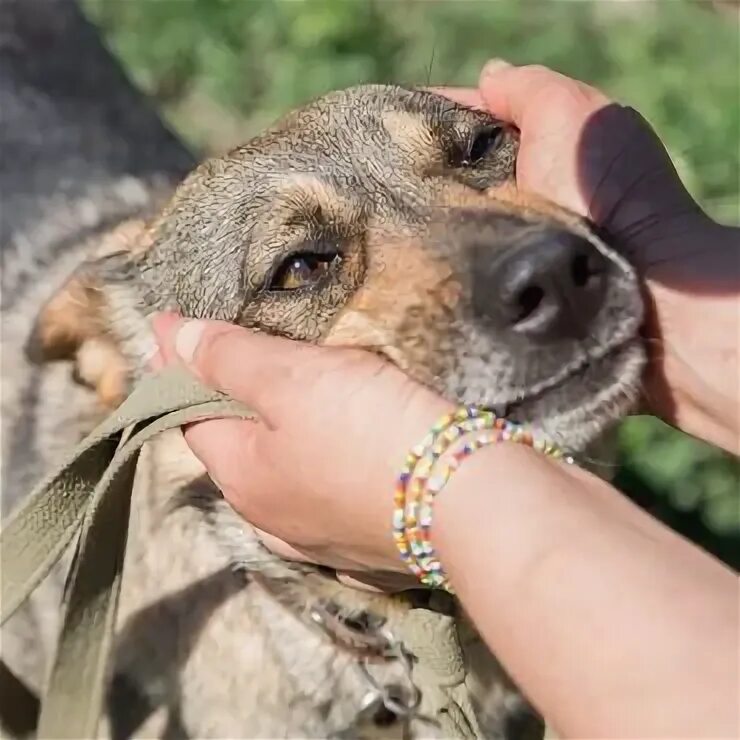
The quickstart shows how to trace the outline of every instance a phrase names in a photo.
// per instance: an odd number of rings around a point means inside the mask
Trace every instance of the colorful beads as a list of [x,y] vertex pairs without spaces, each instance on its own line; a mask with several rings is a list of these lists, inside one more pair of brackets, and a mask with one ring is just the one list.
[[424,585],[452,590],[431,543],[431,532],[434,498],[442,489],[463,460],[480,448],[497,442],[508,441],[532,447],[551,457],[564,459],[568,463],[574,462],[551,442],[535,434],[522,425],[498,417],[491,411],[473,406],[465,406],[439,419],[420,443],[411,449],[398,477],[394,495],[393,536],[401,557],[411,571]]

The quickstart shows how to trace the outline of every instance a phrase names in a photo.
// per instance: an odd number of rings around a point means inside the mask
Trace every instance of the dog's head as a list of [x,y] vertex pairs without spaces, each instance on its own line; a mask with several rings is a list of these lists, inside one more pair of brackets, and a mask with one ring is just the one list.
[[[635,274],[626,262],[599,239],[585,222],[565,211],[516,192],[513,179],[517,133],[484,113],[467,109],[431,93],[388,86],[363,86],[328,95],[290,115],[270,130],[223,157],[205,162],[184,181],[167,207],[128,246],[87,265],[41,313],[35,339],[43,354],[60,354],[60,335],[77,354],[90,342],[120,351],[133,364],[141,363],[152,339],[144,317],[155,310],[174,308],[186,316],[216,318],[301,340],[367,348],[381,353],[416,378],[454,401],[504,408],[512,417],[537,424],[570,449],[581,450],[630,407],[637,394],[643,354],[638,335],[643,310]],[[69,320],[71,310],[87,314],[86,325]]]

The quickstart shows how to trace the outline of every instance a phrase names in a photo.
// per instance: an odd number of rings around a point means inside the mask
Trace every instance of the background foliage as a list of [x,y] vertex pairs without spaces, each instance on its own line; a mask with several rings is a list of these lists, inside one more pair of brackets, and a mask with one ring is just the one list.
[[[715,12],[707,2],[668,0],[570,2],[564,0],[87,0],[87,7],[137,83],[155,97],[166,117],[188,142],[206,152],[222,150],[245,139],[291,107],[326,91],[363,82],[474,84],[481,64],[492,55],[518,63],[541,63],[597,85],[641,111],[660,133],[692,193],[717,219],[740,224],[739,166],[740,116],[740,46],[737,16]],[[642,505],[727,560],[740,566],[740,468],[735,460],[683,436],[648,418],[626,422],[621,432],[619,485]]]

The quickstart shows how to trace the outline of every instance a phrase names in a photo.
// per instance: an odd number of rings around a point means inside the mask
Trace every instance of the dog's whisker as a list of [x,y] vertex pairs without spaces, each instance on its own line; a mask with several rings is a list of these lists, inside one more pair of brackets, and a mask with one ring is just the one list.
[[427,88],[431,83],[432,73],[435,56],[436,48],[436,44],[432,45],[431,55],[429,63],[427,70],[426,81]]

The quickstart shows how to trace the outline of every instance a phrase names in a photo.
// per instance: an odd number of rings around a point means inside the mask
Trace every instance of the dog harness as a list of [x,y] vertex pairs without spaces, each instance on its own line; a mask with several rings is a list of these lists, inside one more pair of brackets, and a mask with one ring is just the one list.
[[[96,736],[105,691],[122,577],[132,491],[140,447],[160,433],[198,420],[217,417],[254,418],[254,414],[239,402],[201,386],[182,369],[168,369],[141,382],[119,408],[97,427],[52,474],[42,481],[0,532],[0,561],[3,565],[0,598],[0,624],[4,623],[33,592],[75,539],[74,555],[65,589],[62,625],[39,716],[36,734],[43,738],[87,738]],[[367,669],[369,706],[378,702],[399,714],[432,720],[446,737],[472,738],[481,736],[465,681],[466,671],[455,618],[430,608],[413,608],[400,620],[360,639],[368,650],[377,651],[378,656],[401,661],[409,684],[403,697],[394,696],[375,682]],[[17,715],[21,707],[7,704],[11,696],[27,697],[29,691],[0,663],[0,717]],[[327,605],[316,605],[308,611],[313,622],[338,644],[332,611]],[[367,707],[358,707],[358,723]]]

